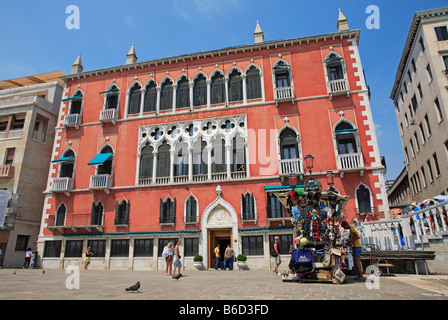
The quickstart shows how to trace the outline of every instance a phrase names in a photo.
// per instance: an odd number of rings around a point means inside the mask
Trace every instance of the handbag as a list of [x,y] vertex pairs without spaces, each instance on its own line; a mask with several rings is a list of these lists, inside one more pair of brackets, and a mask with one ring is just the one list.
[[165,247],[164,250],[163,248],[162,257],[166,257],[165,258],[169,256],[169,254],[168,249],[169,251],[168,247]]

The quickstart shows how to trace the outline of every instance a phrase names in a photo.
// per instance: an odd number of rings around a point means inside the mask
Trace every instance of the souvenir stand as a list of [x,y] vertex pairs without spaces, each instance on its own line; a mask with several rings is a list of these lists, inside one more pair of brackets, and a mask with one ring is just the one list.
[[311,178],[305,183],[303,188],[298,187],[286,192],[280,192],[275,194],[280,201],[291,214],[294,226],[294,243],[290,249],[291,259],[289,266],[290,272],[282,275],[282,281],[326,281],[336,283],[345,283],[345,273],[341,270],[345,267],[345,240],[342,236],[339,223],[348,200],[348,196],[342,196],[331,186],[327,191],[323,191],[319,182]]

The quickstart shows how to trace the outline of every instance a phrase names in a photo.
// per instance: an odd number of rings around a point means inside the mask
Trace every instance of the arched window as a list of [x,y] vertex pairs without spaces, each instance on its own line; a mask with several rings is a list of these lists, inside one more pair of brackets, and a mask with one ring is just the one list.
[[186,202],[185,222],[188,223],[193,223],[197,222],[197,202],[195,198],[191,195],[190,196]]
[[280,137],[280,143],[281,159],[295,159],[299,158],[299,153],[297,139],[297,135],[292,129],[288,128],[286,128],[281,132]]
[[276,84],[276,88],[289,87],[291,86],[290,77],[290,66],[281,60],[275,67],[274,65],[274,71]]
[[157,91],[156,84],[153,80],[146,86],[146,90],[144,104],[143,112],[152,112],[156,111]]
[[98,204],[92,203],[91,223],[91,225],[102,225],[104,208],[102,203],[101,200]]
[[152,178],[153,169],[154,157],[153,152],[154,148],[148,144],[150,143],[147,143],[142,149],[141,151],[139,173],[139,179],[147,179]]
[[358,208],[358,213],[362,215],[365,214],[369,213],[373,213],[373,209],[371,203],[370,190],[362,184],[357,188],[356,192],[356,196]]
[[212,162],[212,173],[222,173],[227,172],[226,161],[226,159],[225,140],[221,138],[221,139],[217,138],[219,139],[214,140],[212,144],[213,148],[211,152]]
[[336,53],[332,52],[326,57],[325,62],[327,69],[327,71],[328,77],[330,81],[342,79],[344,78],[344,73],[342,63],[342,57]]
[[64,226],[65,224],[66,208],[65,204],[63,202],[58,208],[56,213],[56,217],[54,225],[57,226]]
[[254,66],[252,66],[247,72],[246,84],[247,98],[248,99],[257,99],[262,97],[261,88],[261,84],[260,73],[258,69]]
[[214,104],[220,103],[224,103],[225,99],[225,89],[224,76],[221,74],[217,72],[212,78],[211,89],[211,103]]
[[172,109],[173,105],[173,84],[171,80],[170,79],[166,79],[162,85],[160,101],[160,110],[168,110]]
[[130,91],[129,96],[128,114],[136,114],[140,113],[141,95],[141,86],[137,83],[135,84],[134,84]]
[[70,149],[66,151],[65,151],[63,155],[63,157],[71,158],[61,163],[59,175],[60,178],[73,178],[74,165],[75,161],[75,159],[74,161],[75,156],[74,152]]
[[73,96],[73,98],[70,105],[70,110],[69,114],[80,114],[81,112],[82,105],[83,99],[83,95],[81,91],[79,89]]
[[130,202],[123,199],[119,204],[117,200],[116,203],[115,221],[115,225],[127,225],[129,221],[129,216]]
[[176,154],[174,166],[174,176],[184,176],[188,175],[189,168],[188,163],[188,157],[189,159],[188,152],[188,147],[186,143],[180,143],[176,148]]
[[243,138],[238,135],[232,139],[232,172],[235,172],[240,171],[242,172],[246,171],[246,165],[245,146],[245,142],[244,138]]
[[112,153],[112,157],[111,155],[106,161],[105,160],[102,164],[98,165],[97,172],[98,175],[104,174],[108,174],[110,175],[112,174],[113,162],[113,151],[111,147],[109,146],[105,146],[100,153],[103,154],[108,153]]
[[189,83],[187,78],[183,77],[178,83],[178,85],[176,97],[176,107],[177,109],[188,108],[190,107]]
[[243,98],[242,81],[241,74],[238,70],[234,69],[230,75],[229,78],[228,86],[229,98],[229,102],[241,101]]
[[175,223],[176,209],[176,199],[172,200],[172,199],[168,197],[164,202],[161,198],[160,201],[160,210],[159,223],[164,224],[168,223],[170,224]]
[[355,136],[356,130],[352,125],[345,121],[341,121],[336,127],[335,129],[336,141],[339,154],[357,153],[357,145]]
[[157,160],[157,177],[169,177],[170,175],[170,169],[171,165],[170,156],[170,145],[167,144],[166,139],[158,149]]
[[117,86],[113,85],[108,91],[108,92],[106,95],[106,103],[105,108],[108,109],[117,109],[118,107],[119,90]]
[[205,148],[206,148],[207,144],[205,141],[199,141],[195,142],[193,146],[193,175],[207,174],[208,170],[206,160],[207,162],[207,156]]
[[242,220],[255,220],[255,203],[253,195],[248,192],[246,194],[242,194]]
[[198,106],[205,105],[207,102],[207,86],[206,79],[201,73],[196,79],[194,82],[193,97],[193,104],[194,106]]

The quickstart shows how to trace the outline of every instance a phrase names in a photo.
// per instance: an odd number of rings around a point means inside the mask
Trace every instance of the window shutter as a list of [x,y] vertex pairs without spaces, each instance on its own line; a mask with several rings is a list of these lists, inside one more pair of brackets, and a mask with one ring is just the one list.
[[129,224],[129,220],[130,206],[130,202],[129,200],[126,204],[125,209],[124,224]]
[[164,208],[164,204],[162,199],[160,199],[160,203],[159,216],[160,221],[162,221],[163,217]]
[[170,217],[170,222],[174,223],[175,222],[176,212],[176,197],[172,202]]
[[120,207],[119,203],[120,202],[116,201],[115,217],[115,224],[119,224],[120,218],[120,213],[119,215]]
[[92,204],[91,219],[91,225],[94,225],[96,214],[96,209],[95,211],[96,207],[94,201]]

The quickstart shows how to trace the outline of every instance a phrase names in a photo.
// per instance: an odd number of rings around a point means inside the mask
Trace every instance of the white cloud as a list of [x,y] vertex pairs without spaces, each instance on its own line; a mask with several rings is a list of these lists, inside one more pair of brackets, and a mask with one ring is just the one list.
[[134,19],[132,15],[126,15],[123,21],[124,24],[130,27],[135,28],[137,27],[136,22],[135,24]]

